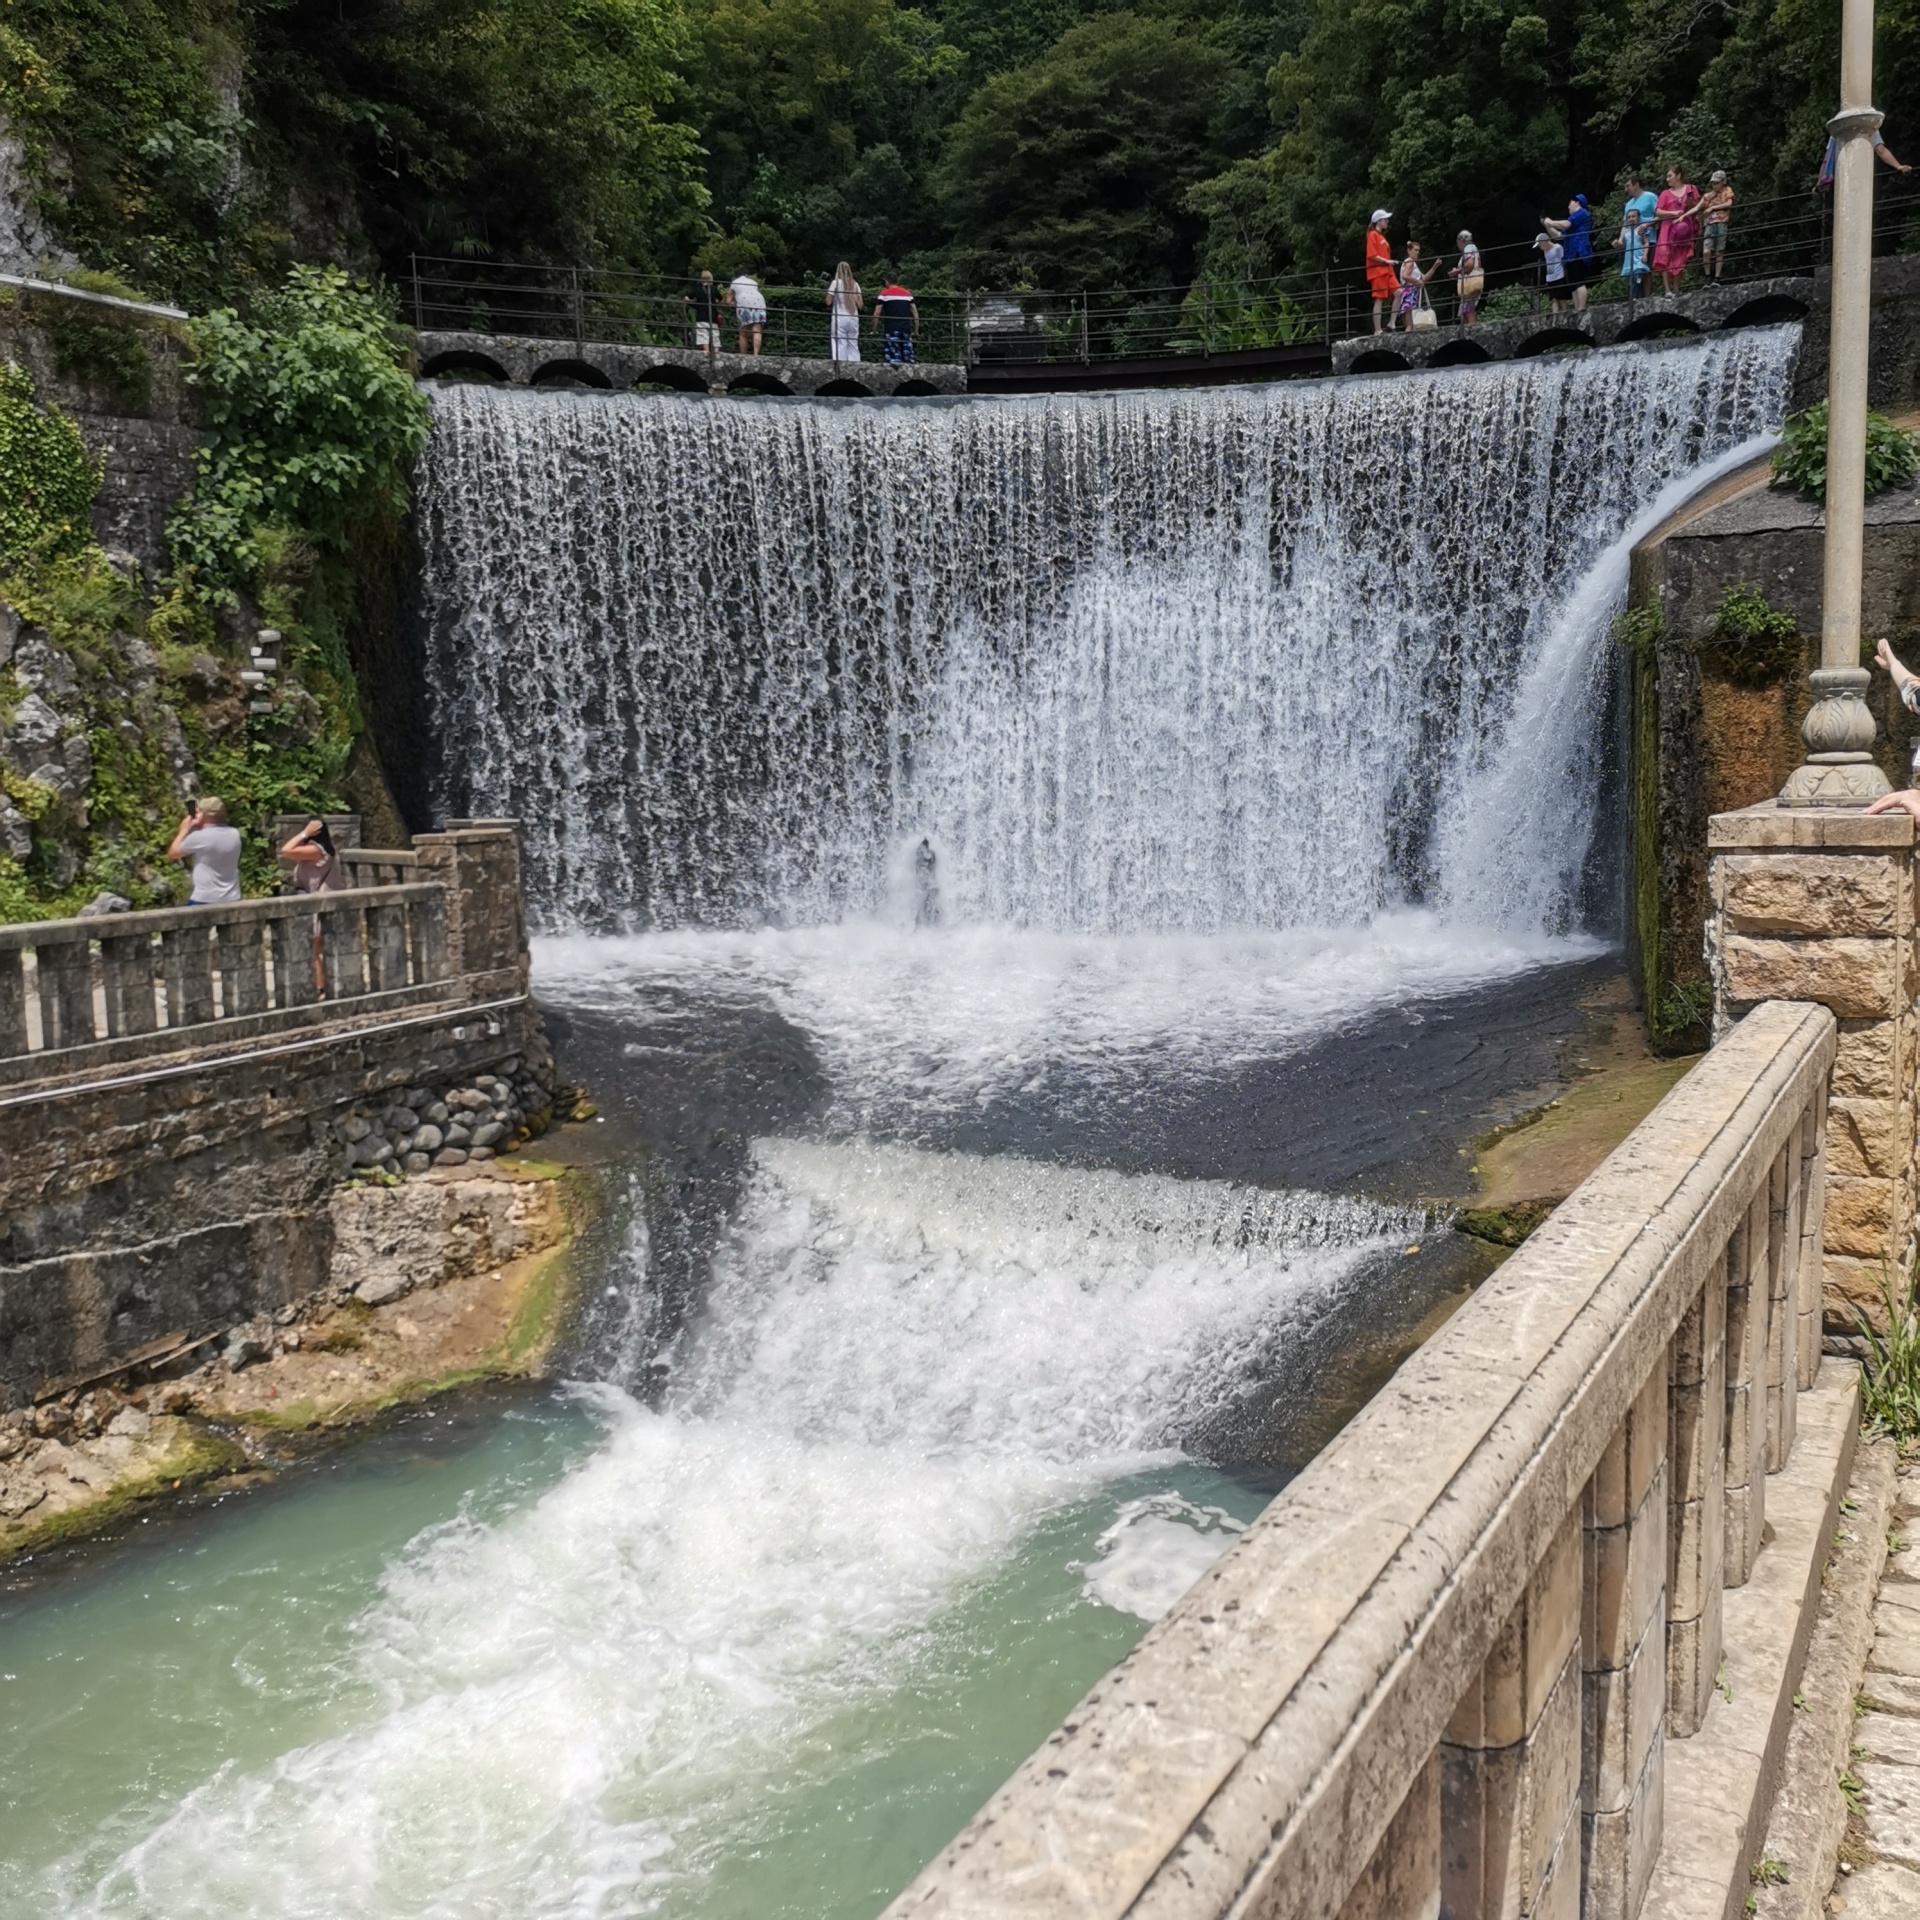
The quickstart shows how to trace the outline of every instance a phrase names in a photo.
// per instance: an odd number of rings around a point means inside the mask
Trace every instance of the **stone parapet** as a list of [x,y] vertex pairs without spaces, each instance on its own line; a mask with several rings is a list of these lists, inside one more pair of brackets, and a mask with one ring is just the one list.
[[1920,1191],[1920,1105],[1914,1079],[1915,998],[1920,989],[1920,942],[1916,941],[1915,821],[1903,812],[1870,817],[1847,811],[1786,809],[1772,802],[1711,818],[1709,833],[1711,907],[1706,942],[1719,1033],[1765,999],[1806,1000],[1828,1006],[1840,1023],[1832,1092],[1817,1147],[1827,1159],[1820,1236],[1825,1332],[1838,1338],[1854,1334],[1856,1312],[1875,1308],[1882,1276],[1904,1272],[1915,1257],[1915,1198]]
[[[1385,1920],[1629,1920],[1694,1912],[1659,1892],[1670,1854],[1717,1885],[1718,1912],[1737,1914],[1764,1829],[1763,1809],[1818,1589],[1803,1553],[1839,1494],[1827,1401],[1858,1402],[1835,1368],[1810,1381],[1814,1460],[1798,1442],[1806,1223],[1821,1218],[1821,1117],[1837,1042],[1833,1015],[1816,1005],[1768,1003],[1751,1011],[1278,1498],[888,1910],[888,1920]],[[1714,1748],[1720,1801],[1748,1809],[1739,1822],[1701,1820],[1695,1742]],[[1740,1740],[1723,1738],[1730,1702],[1716,1682],[1738,1656],[1743,1677]],[[1753,1634],[1749,1588],[1781,1631]],[[1791,1565],[1777,1570],[1775,1535],[1793,1542]],[[1695,1796],[1676,1814],[1675,1778]]]

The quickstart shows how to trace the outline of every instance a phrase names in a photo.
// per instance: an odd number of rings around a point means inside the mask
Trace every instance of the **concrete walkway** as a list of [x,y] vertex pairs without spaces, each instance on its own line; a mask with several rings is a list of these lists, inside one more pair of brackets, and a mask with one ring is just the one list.
[[1888,1555],[1873,1611],[1873,1643],[1857,1700],[1861,1710],[1854,1726],[1851,1772],[1859,1793],[1848,1792],[1851,1815],[1840,1871],[1827,1902],[1828,1913],[1850,1920],[1920,1920],[1920,1460],[1909,1460],[1900,1466]]

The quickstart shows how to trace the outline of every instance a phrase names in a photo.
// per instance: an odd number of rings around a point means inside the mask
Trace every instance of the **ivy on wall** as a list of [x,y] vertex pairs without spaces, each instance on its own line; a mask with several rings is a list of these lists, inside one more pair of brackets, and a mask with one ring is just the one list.
[[24,370],[9,362],[0,364],[0,565],[19,566],[37,555],[50,557],[80,549],[91,539],[89,516],[100,482],[100,471],[73,422],[35,405],[31,380]]

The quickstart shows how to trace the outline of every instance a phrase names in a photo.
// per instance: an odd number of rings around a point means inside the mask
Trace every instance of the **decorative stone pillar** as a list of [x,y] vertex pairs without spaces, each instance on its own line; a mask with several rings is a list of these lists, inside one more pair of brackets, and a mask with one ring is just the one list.
[[[1716,993],[1716,1034],[1764,999],[1808,1000],[1827,1005],[1839,1020],[1839,1042],[1824,1130],[1800,1142],[1800,1191],[1815,1160],[1824,1153],[1827,1176],[1823,1218],[1802,1222],[1803,1257],[1811,1262],[1810,1232],[1818,1231],[1825,1332],[1831,1339],[1855,1333],[1854,1311],[1877,1308],[1881,1275],[1904,1276],[1914,1256],[1916,1175],[1915,994],[1920,981],[1915,942],[1915,821],[1902,811],[1873,817],[1837,811],[1791,809],[1769,804],[1713,817],[1709,829],[1711,909],[1706,948]],[[1798,1381],[1811,1379],[1810,1328],[1799,1321],[1811,1308],[1812,1274],[1805,1267],[1784,1283],[1797,1332]],[[1734,1328],[1729,1322],[1729,1368],[1733,1366]],[[1784,1336],[1779,1380],[1786,1377]]]
[[1580,1638],[1584,1583],[1582,1514],[1576,1506],[1548,1550],[1482,1669],[1453,1714],[1441,1747],[1442,1885],[1446,1908],[1455,1920],[1578,1920],[1580,1906],[1583,1679]]

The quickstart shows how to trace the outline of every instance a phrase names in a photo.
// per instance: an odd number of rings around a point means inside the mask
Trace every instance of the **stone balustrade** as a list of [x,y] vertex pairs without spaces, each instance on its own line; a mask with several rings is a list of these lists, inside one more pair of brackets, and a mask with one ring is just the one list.
[[1857,1383],[1820,1353],[1818,1314],[1834,1016],[1822,1006],[1772,1001],[1751,1010],[1606,1162],[1414,1357],[1060,1727],[888,1911],[890,1918],[1392,1920],[1738,1915],[1757,1851],[1857,1420]]
[[387,996],[448,980],[446,897],[441,885],[424,884],[16,925],[0,927],[0,1059],[88,1046],[101,1041],[194,1029],[239,1017]]
[[0,1086],[15,1085],[224,1040],[256,1042],[282,1030],[454,1001],[525,995],[527,985],[524,913],[520,895],[517,827],[511,822],[457,822],[403,850],[343,850],[350,884],[344,891],[0,926]]

